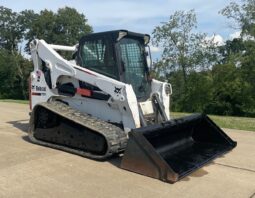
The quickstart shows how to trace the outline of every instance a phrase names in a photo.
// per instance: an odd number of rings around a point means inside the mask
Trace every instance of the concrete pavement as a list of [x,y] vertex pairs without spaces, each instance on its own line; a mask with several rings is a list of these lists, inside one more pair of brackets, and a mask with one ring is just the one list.
[[239,143],[233,151],[218,159],[175,184],[168,184],[155,179],[150,178],[123,170],[118,167],[120,163],[120,158],[115,158],[104,162],[100,162],[88,159],[61,151],[44,147],[30,143],[27,137],[28,120],[29,118],[28,114],[29,110],[28,105],[12,103],[0,102],[0,197],[74,197],[105,197],[128,197],[143,198],[158,197],[162,198],[177,197],[242,197],[246,198],[255,197],[255,132],[243,131],[224,129],[228,135]]

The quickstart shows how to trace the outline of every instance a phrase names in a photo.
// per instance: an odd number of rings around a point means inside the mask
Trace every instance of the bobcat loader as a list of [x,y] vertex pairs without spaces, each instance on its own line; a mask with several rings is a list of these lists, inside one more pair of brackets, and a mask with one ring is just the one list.
[[[31,141],[37,144],[62,150],[93,159],[102,160],[116,154],[123,153],[121,168],[168,182],[173,183],[221,155],[233,149],[236,145],[228,136],[205,115],[197,114],[179,119],[170,120],[169,106],[170,96],[172,92],[171,85],[165,82],[161,82],[150,78],[147,60],[150,56],[148,45],[150,39],[149,35],[136,33],[124,30],[88,34],[82,37],[76,46],[65,46],[48,44],[43,40],[33,40],[30,44],[31,54],[34,66],[30,76],[30,105],[31,111],[29,135]],[[68,51],[73,54],[72,60],[66,60],[60,55]]]

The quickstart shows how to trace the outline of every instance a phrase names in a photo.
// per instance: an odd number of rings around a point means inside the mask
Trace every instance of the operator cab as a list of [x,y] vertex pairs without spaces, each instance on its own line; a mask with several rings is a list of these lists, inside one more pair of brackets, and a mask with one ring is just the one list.
[[131,84],[136,95],[138,100],[141,101],[145,100],[149,98],[150,90],[149,71],[147,63],[147,57],[148,53],[146,52],[145,48],[149,42],[150,36],[146,34],[142,34],[126,31],[128,30],[116,30],[118,31],[113,31],[89,34],[81,38],[79,45],[77,61],[79,65],[86,68],[101,74],[125,83],[127,84]]

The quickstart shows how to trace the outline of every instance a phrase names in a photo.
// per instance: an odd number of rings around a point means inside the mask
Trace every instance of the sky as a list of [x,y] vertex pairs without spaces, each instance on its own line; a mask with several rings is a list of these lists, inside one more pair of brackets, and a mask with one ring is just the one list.
[[[117,29],[125,29],[136,32],[151,34],[154,28],[162,22],[168,21],[170,15],[174,13],[174,11],[181,10],[189,10],[194,9],[197,16],[198,27],[196,31],[203,33],[207,33],[209,37],[216,35],[217,37],[217,41],[222,42],[225,40],[233,38],[233,36],[238,35],[238,31],[230,28],[230,21],[225,17],[219,14],[219,11],[231,2],[231,0],[151,0],[19,0],[0,0],[0,5],[7,7],[17,12],[27,9],[31,9],[37,12],[46,8],[47,9],[55,11],[66,6],[73,7],[86,16],[90,25],[92,25],[94,32],[107,31]],[[155,47],[154,49],[155,53],[157,50]],[[237,2],[241,0],[234,0]]]

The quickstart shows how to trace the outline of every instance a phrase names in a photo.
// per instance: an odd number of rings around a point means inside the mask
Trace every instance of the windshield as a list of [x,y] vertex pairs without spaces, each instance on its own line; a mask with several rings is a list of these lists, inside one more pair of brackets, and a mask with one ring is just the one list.
[[87,40],[82,44],[81,49],[81,55],[80,53],[81,59],[81,66],[82,66],[89,69],[115,79],[118,79],[118,71],[115,62],[114,53],[114,49],[113,44],[110,39],[105,38],[101,38],[99,39]]
[[144,52],[145,52],[145,48],[143,42],[139,40],[130,38],[122,38],[119,43],[121,52],[121,62],[123,69],[124,73],[125,83],[130,84],[131,84],[138,99],[147,99],[148,95],[150,92],[150,88],[147,77],[147,69],[146,60]]

